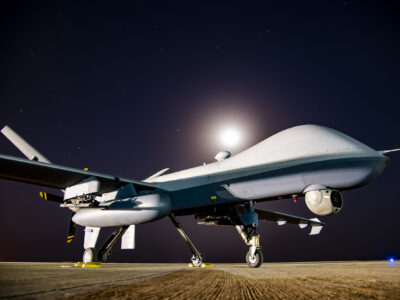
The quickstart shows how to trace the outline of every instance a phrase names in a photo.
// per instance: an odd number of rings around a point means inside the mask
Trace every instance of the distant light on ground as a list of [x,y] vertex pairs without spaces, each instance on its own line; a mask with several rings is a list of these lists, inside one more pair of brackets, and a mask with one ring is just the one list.
[[239,145],[242,139],[240,131],[236,128],[230,127],[231,128],[226,128],[221,131],[219,136],[221,145],[223,147],[231,148],[233,148]]
[[396,260],[392,257],[390,257],[389,260],[390,263],[392,263]]

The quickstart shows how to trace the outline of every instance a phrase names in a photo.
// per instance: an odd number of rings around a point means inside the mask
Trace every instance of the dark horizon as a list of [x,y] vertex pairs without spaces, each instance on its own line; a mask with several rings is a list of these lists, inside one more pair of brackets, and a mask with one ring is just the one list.
[[[215,139],[216,133],[227,123],[241,128],[244,135],[243,143],[231,152],[237,153],[284,129],[303,124],[318,124],[338,130],[377,150],[399,148],[400,17],[398,5],[390,2],[354,1],[291,2],[273,3],[265,2],[242,5],[230,3],[195,4],[103,3],[4,2],[0,14],[0,127],[8,125],[56,164],[139,180],[143,179],[166,167],[172,172],[211,162],[221,146]],[[389,164],[377,180],[362,188],[343,192],[344,207],[338,215],[318,218],[326,224],[319,236],[308,236],[309,228],[300,230],[297,226],[260,221],[260,230],[265,262],[325,260],[370,260],[400,257],[400,228],[397,223],[400,207],[397,185],[399,181],[400,153],[393,153]],[[55,190],[0,179],[0,241],[0,261],[79,261],[83,252],[82,228],[78,228],[73,244],[65,244],[71,211],[40,199],[38,192]],[[167,217],[156,222],[136,226],[136,250],[123,251],[115,247],[109,261],[144,262],[189,262],[191,253]],[[207,262],[243,262],[247,248],[234,228],[196,225],[193,216],[179,218]],[[314,217],[301,198],[297,203],[287,200],[258,203],[258,207],[305,217]],[[0,154],[24,157],[8,140],[0,136]]]

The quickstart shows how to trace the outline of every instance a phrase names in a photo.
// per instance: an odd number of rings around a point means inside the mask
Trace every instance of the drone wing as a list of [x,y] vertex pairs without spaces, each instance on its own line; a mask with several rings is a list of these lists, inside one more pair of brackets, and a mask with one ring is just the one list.
[[126,184],[133,184],[137,192],[144,190],[151,190],[156,189],[154,185],[142,182],[117,177],[90,171],[86,171],[78,169],[33,160],[29,160],[21,158],[10,156],[0,154],[0,178],[8,179],[18,181],[35,184],[48,187],[60,189],[65,189],[70,186],[77,184],[90,177],[95,177],[100,183],[100,193],[102,193],[114,190]]

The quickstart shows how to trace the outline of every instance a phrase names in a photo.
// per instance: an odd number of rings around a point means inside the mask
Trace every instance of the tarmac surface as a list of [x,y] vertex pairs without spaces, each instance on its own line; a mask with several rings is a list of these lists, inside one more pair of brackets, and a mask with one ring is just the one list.
[[78,268],[72,263],[14,263],[6,262],[0,263],[0,299],[7,299],[104,299],[108,298],[129,299],[334,299],[400,299],[400,264],[396,262],[392,263],[385,261],[349,261],[346,262],[264,263],[261,268],[253,269],[244,264],[216,264],[210,268],[189,268],[187,264],[130,264],[112,263],[102,264],[100,268]]

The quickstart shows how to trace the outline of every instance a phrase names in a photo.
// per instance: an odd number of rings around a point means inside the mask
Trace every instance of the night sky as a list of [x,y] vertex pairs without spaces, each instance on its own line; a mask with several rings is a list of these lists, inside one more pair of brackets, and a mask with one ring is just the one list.
[[[274,1],[206,4],[202,1],[177,5],[144,1],[140,3],[106,2],[2,1],[0,9],[0,126],[9,125],[54,163],[139,180],[167,167],[175,171],[211,162],[221,147],[215,135],[225,126],[237,126],[244,135],[243,142],[232,153],[243,150],[279,131],[301,124],[319,124],[339,130],[378,150],[397,148],[400,144],[400,9],[385,1]],[[373,183],[360,189],[344,192],[344,208],[338,215],[319,218],[327,224],[319,236],[308,236],[309,228],[301,230],[296,226],[260,221],[261,241],[266,262],[282,261],[368,259],[383,259],[390,255],[400,256],[400,210],[399,187],[400,153],[393,153],[391,161],[381,176]],[[67,246],[66,237],[71,212],[39,198],[38,191],[56,191],[27,184],[0,180],[0,261],[78,261],[83,253],[82,228],[78,229],[76,239]],[[115,248],[110,261],[145,262],[188,262],[191,254],[168,218],[156,222],[137,226],[136,250],[125,251]],[[234,228],[196,225],[194,217],[180,217],[186,230],[208,262],[243,262],[247,248]],[[288,200],[259,203],[259,207],[306,217],[316,217],[306,208],[303,197],[298,203]],[[23,155],[1,135],[0,153],[17,156]]]

